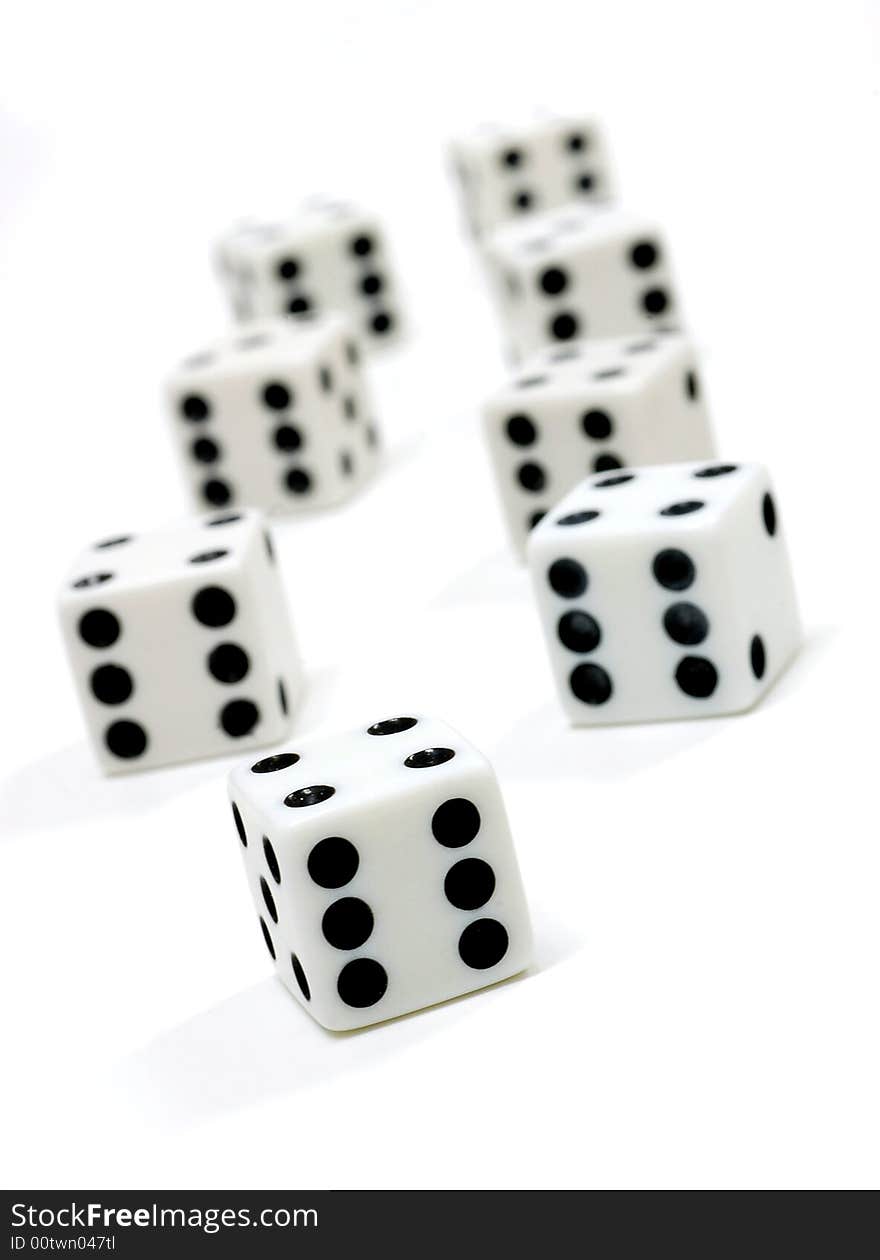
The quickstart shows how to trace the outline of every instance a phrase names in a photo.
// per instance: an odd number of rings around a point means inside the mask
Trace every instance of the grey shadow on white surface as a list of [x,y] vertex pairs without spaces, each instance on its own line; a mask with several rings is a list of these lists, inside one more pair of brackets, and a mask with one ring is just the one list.
[[[453,605],[494,602],[529,603],[530,595],[529,573],[526,565],[517,561],[509,551],[501,550],[490,555],[481,557],[473,566],[457,575],[431,602],[441,607]],[[523,615],[533,615],[530,603]]]
[[626,779],[688,752],[693,747],[721,734],[733,723],[749,721],[751,714],[787,701],[804,688],[839,631],[833,628],[825,628],[808,633],[800,652],[753,711],[726,716],[590,727],[570,727],[559,705],[552,699],[521,717],[488,752],[503,781],[505,775],[525,780],[536,778],[579,778],[602,783]]
[[[227,756],[121,775],[103,775],[88,744],[84,741],[54,750],[21,767],[0,784],[0,839],[12,839],[16,834],[51,829],[79,822],[144,814],[210,781],[222,782],[227,773],[246,754],[233,752]],[[310,672],[306,692],[294,720],[290,738],[303,734],[321,720],[336,682],[336,670],[329,667]]]
[[0,836],[12,838],[15,834],[54,828],[80,822],[141,814],[212,779],[221,779],[234,762],[234,758],[197,762],[170,768],[108,777],[102,774],[88,745],[82,742],[55,750],[20,768],[0,786]]
[[535,966],[520,975],[429,1008],[351,1032],[327,1032],[308,1015],[275,977],[255,984],[171,1029],[117,1065],[113,1082],[130,1106],[161,1128],[177,1130],[281,1096],[289,1096],[361,1070],[410,1049],[454,1023],[488,1016],[487,1003],[508,1000],[514,987],[535,982],[541,974],[573,955],[581,946],[551,919],[539,915]]
[[558,704],[551,700],[522,717],[488,752],[502,780],[507,776],[518,779],[580,779],[598,782],[623,780],[685,753],[698,744],[719,734],[726,723],[734,719],[723,718],[579,728],[568,725]]
[[381,484],[383,473],[392,473],[411,464],[419,455],[423,447],[425,437],[424,433],[417,432],[403,436],[399,436],[389,441],[382,448],[378,471],[378,477],[371,485]]

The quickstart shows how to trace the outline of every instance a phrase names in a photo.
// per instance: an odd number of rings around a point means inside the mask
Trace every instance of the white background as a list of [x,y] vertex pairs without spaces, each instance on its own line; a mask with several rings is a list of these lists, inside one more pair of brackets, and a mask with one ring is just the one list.
[[[2,1184],[18,1187],[299,1187],[872,1186],[878,1181],[878,861],[876,815],[876,573],[878,225],[877,11],[856,3],[488,3],[323,0],[323,4],[8,5],[3,47],[0,413],[3,422],[2,821],[0,892]],[[278,527],[278,543],[311,683],[292,738],[422,707],[455,724],[494,760],[508,803],[536,925],[538,965],[524,980],[359,1034],[333,1037],[314,1025],[272,977],[243,877],[218,762],[102,781],[87,748],[55,623],[55,587],[75,551],[94,538],[179,516],[186,506],[157,393],[167,368],[222,327],[226,315],[207,263],[210,239],[238,214],[282,211],[312,191],[338,192],[373,205],[386,219],[407,287],[414,337],[374,373],[390,450],[386,473],[368,494],[335,515]],[[572,732],[556,707],[524,573],[508,556],[476,421],[480,399],[500,378],[499,341],[459,226],[442,159],[443,140],[460,126],[536,104],[593,109],[605,120],[625,201],[661,216],[671,238],[688,319],[700,342],[723,455],[769,462],[791,542],[809,640],[800,660],[757,711],[736,719]]]

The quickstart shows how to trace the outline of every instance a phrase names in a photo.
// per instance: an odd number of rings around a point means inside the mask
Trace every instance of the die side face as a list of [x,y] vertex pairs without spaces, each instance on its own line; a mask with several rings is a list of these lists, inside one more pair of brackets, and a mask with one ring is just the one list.
[[516,353],[523,357],[548,344],[567,343],[586,337],[612,337],[677,327],[680,322],[679,304],[669,266],[668,247],[654,223],[610,207],[596,206],[588,210],[568,207],[518,226],[499,229],[490,240],[489,257],[494,271],[499,308],[509,341]]
[[221,278],[229,294],[236,317],[244,319],[265,316],[306,316],[333,310],[346,311],[356,331],[368,345],[392,343],[402,327],[398,287],[382,229],[374,217],[342,203],[328,200],[306,205],[296,217],[286,222],[232,231],[218,248]]
[[[319,227],[307,216],[301,215],[287,222],[250,223],[233,227],[220,242],[216,250],[220,277],[232,304],[234,316],[241,320],[278,316],[295,316],[307,318],[321,313],[325,306],[315,288],[316,273],[321,274],[324,243]],[[306,257],[312,262],[306,267]]]
[[529,360],[485,406],[484,419],[495,475],[512,543],[521,552],[531,531],[553,504],[590,473],[611,471],[626,466],[712,457],[713,444],[695,351],[689,339],[679,334],[656,334],[576,343],[539,352]]
[[379,446],[379,432],[361,367],[362,352],[347,319],[330,315],[307,326],[288,320],[262,320],[200,353],[190,356],[168,382],[167,392],[174,433],[193,495],[199,505],[225,508],[240,503],[256,504],[268,511],[295,512],[330,506],[347,498],[374,474]]
[[294,750],[238,768],[229,779],[233,815],[262,932],[281,979],[318,1022],[333,1030],[356,1028],[435,1004],[518,973],[529,964],[531,943],[527,909],[500,791],[490,766],[457,732],[422,715],[388,719],[338,737],[305,741]]
[[801,632],[790,567],[778,509],[766,471],[758,465],[713,463],[629,469],[588,479],[558,504],[529,540],[529,561],[536,597],[562,705],[572,724],[594,724],[671,719],[731,713],[750,707],[782,672],[799,646]]
[[60,609],[63,632],[85,718],[99,762],[109,774],[142,769],[208,756],[227,755],[283,738],[302,687],[301,669],[275,562],[271,539],[259,513],[214,515],[140,536],[105,538],[80,556],[62,587]]
[[218,277],[226,292],[235,319],[241,322],[255,317],[252,295],[257,276],[249,257],[250,250],[259,248],[261,226],[271,233],[269,226],[248,222],[235,225],[215,246],[213,257]]
[[490,126],[453,144],[452,154],[469,222],[478,236],[504,222],[573,202],[599,200],[612,194],[612,182],[602,134],[593,118],[551,118],[510,127]]

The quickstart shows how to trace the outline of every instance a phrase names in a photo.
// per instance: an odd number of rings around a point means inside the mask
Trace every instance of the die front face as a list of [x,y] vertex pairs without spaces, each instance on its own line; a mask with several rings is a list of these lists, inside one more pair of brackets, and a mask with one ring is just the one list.
[[490,764],[446,724],[421,716],[389,718],[341,736],[305,741],[294,750],[236,768],[229,780],[233,814],[262,931],[281,980],[318,1022],[334,1031],[356,1028],[407,1013],[489,985],[523,970],[530,961],[531,940],[527,909],[502,799]]
[[306,316],[329,311],[348,313],[355,331],[365,344],[377,347],[395,341],[403,327],[397,283],[383,232],[375,217],[342,202],[317,198],[306,204],[294,218],[276,223],[248,223],[232,229],[215,250],[219,273],[236,318],[242,320],[271,316]]
[[597,205],[590,207],[569,207],[498,229],[488,240],[487,255],[494,280],[498,307],[512,351],[521,358],[548,344],[565,343],[584,337],[613,337],[680,326],[679,305],[669,267],[668,248],[655,223],[610,206]]
[[582,200],[606,199],[614,191],[602,132],[594,119],[584,117],[543,119],[512,126],[488,124],[475,133],[457,140],[452,146],[453,168],[458,177],[466,218],[476,237],[507,221]]
[[696,353],[689,339],[677,333],[656,334],[576,343],[537,352],[484,407],[484,425],[499,492],[512,543],[518,551],[523,552],[529,533],[553,505],[590,472],[607,472],[621,467],[711,458],[714,449]]
[[696,717],[736,712],[750,707],[778,677],[799,647],[801,631],[785,539],[767,471],[756,465],[695,463],[623,470],[589,478],[560,502],[531,535],[528,552],[535,593],[562,704],[571,723],[583,725]]
[[101,541],[80,556],[63,586],[60,602],[62,628],[90,736],[103,769],[111,773],[148,768],[208,756],[227,755],[283,739],[301,690],[302,676],[270,537],[258,513],[211,515],[141,536],[119,536]]
[[254,505],[273,512],[300,512],[331,506],[351,496],[374,475],[379,445],[378,429],[362,370],[360,348],[346,317],[330,316],[305,322],[282,319],[261,320],[186,360],[168,382],[167,393],[174,434],[194,499],[202,508]]

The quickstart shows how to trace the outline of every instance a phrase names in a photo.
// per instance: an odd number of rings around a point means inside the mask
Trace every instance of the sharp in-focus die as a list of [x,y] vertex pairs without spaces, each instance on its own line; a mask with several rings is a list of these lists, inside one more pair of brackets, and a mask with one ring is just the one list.
[[465,216],[473,234],[478,237],[509,220],[581,200],[600,200],[612,195],[612,180],[603,136],[595,119],[583,116],[546,116],[508,125],[490,123],[456,139],[451,146],[452,167],[458,178]]
[[235,318],[244,321],[259,317],[284,315],[299,316],[331,310],[346,312],[367,344],[391,343],[402,329],[398,288],[383,231],[376,217],[356,207],[333,200],[314,198],[288,219],[275,223],[245,222],[233,227],[218,244],[215,255],[218,271],[229,298]]
[[669,268],[668,249],[655,221],[605,204],[587,207],[570,206],[500,228],[488,238],[486,253],[501,321],[512,353],[519,359],[548,344],[592,337],[611,337],[680,326],[679,306]]
[[175,434],[193,496],[200,506],[250,505],[277,512],[296,512],[331,506],[349,497],[373,477],[377,462],[379,433],[361,365],[359,344],[346,317],[332,314],[302,322],[278,318],[259,321],[187,359],[168,381],[167,392]]
[[787,548],[767,471],[755,464],[689,463],[626,470],[589,478],[564,498],[532,533],[527,550],[537,601],[563,707],[573,724],[596,724],[696,717],[737,712],[751,707],[782,673],[800,645],[801,631]]
[[579,342],[538,352],[483,406],[484,425],[499,492],[511,539],[518,551],[524,549],[528,534],[550,507],[590,472],[602,472],[626,466],[712,458],[714,449],[695,350],[690,338],[674,333]]
[[230,777],[231,806],[264,939],[282,981],[321,1025],[336,1030],[356,1028],[426,1007],[510,977],[529,966],[531,947],[528,913],[504,807],[494,772],[485,758],[447,725],[421,716],[386,719],[345,734],[303,741],[296,749],[240,766]]
[[99,760],[107,772],[135,770],[257,747],[284,739],[302,687],[302,673],[270,536],[259,512],[200,517],[140,536],[121,535],[98,542],[77,559],[59,597],[62,627],[85,718]]

